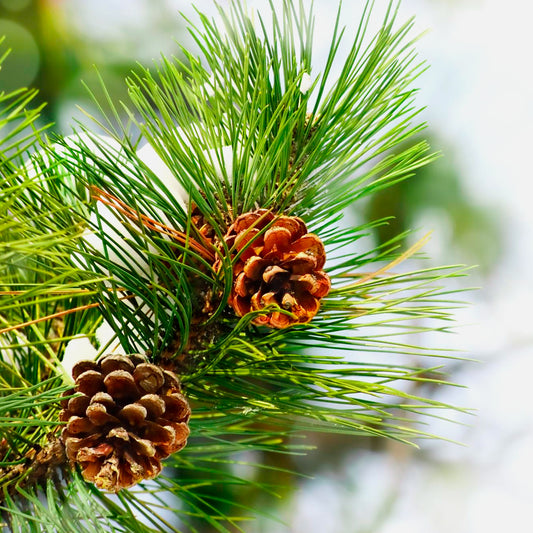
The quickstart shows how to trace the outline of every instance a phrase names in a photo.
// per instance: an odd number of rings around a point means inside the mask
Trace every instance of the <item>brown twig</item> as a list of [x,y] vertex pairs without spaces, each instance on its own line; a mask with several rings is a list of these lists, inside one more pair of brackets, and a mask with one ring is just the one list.
[[185,233],[170,227],[147,216],[139,213],[118,198],[97,187],[92,186],[91,191],[92,197],[96,200],[118,211],[131,220],[139,223],[149,229],[168,236],[185,246],[189,246],[206,260],[213,261],[215,257],[214,252],[203,246],[194,239]]
[[[70,309],[65,310],[49,315],[36,319],[19,324],[8,327],[0,330],[0,335],[11,331],[20,329],[24,327],[30,326],[41,322],[53,319],[62,317],[66,315],[96,307],[102,305],[98,302],[94,302],[96,303],[87,304]],[[134,297],[134,295],[129,295],[127,296],[121,297],[118,299],[125,300],[130,299]]]

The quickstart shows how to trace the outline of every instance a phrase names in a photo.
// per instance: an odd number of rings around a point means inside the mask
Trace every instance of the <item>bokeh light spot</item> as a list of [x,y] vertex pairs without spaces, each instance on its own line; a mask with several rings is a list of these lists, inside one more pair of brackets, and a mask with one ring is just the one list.
[[22,26],[12,21],[4,19],[0,19],[0,36],[6,36],[3,46],[11,49],[12,51],[2,65],[0,72],[0,91],[12,91],[22,87],[29,87],[34,80],[38,72],[40,63],[40,55],[38,46],[31,33]]
[[31,0],[0,0],[0,6],[6,8],[7,10],[14,11],[19,11],[24,9],[29,6]]

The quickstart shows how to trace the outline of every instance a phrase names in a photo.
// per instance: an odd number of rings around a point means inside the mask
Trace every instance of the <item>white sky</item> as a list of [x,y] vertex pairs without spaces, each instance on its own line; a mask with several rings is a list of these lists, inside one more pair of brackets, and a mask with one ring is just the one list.
[[[470,387],[470,392],[450,391],[450,400],[478,408],[479,413],[472,426],[451,434],[467,444],[466,448],[452,447],[448,443],[430,447],[430,455],[438,460],[432,463],[420,461],[406,469],[398,486],[400,496],[388,519],[373,533],[500,533],[504,531],[525,531],[531,522],[531,503],[533,499],[533,413],[530,396],[530,377],[533,370],[533,337],[531,301],[533,294],[533,235],[532,180],[529,158],[533,136],[533,111],[531,63],[533,6],[525,0],[476,0],[470,1],[404,0],[402,10],[406,17],[416,13],[419,28],[432,30],[418,44],[419,53],[432,67],[421,79],[420,103],[428,106],[425,116],[432,127],[455,148],[458,164],[470,195],[480,204],[494,206],[506,215],[502,221],[507,236],[506,251],[498,269],[475,299],[475,306],[464,314],[464,318],[477,324],[463,331],[458,343],[486,362],[471,366],[459,379]],[[315,529],[309,523],[301,528],[296,522],[303,519],[295,518],[293,532],[318,531],[330,533],[346,531],[346,524],[336,522],[331,528],[323,524]],[[382,484],[371,483],[375,475],[388,476],[379,467],[365,471],[375,496],[387,494]],[[332,500],[346,498],[346,488],[337,486],[332,497],[332,486],[322,487]],[[365,469],[361,467],[351,474],[347,464],[347,479],[358,480],[359,488],[366,486],[360,476]],[[356,12],[359,2],[345,2],[349,12]],[[361,492],[354,491],[352,510],[357,508]],[[329,6],[330,2],[318,1],[319,7]],[[322,497],[315,491],[316,502]]]

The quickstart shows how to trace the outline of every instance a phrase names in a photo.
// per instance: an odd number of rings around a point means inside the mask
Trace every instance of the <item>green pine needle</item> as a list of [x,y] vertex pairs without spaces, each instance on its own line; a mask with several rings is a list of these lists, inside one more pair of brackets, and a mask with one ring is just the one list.
[[[252,17],[240,0],[218,10],[220,24],[198,12],[198,23],[187,22],[200,57],[182,48],[180,58],[163,58],[150,68],[140,67],[127,79],[129,101],[114,103],[101,79],[102,100],[91,93],[98,111],[93,130],[104,130],[106,138],[81,125],[77,137],[47,137],[37,122],[41,108],[32,108],[33,89],[0,95],[0,480],[0,510],[13,531],[67,531],[73,522],[80,532],[200,531],[203,523],[220,532],[243,531],[257,509],[239,502],[238,493],[281,495],[286,489],[270,476],[287,476],[292,469],[267,464],[266,458],[308,453],[310,447],[298,439],[310,433],[386,438],[415,445],[432,436],[426,427],[431,418],[448,418],[453,410],[469,412],[425,396],[430,386],[452,386],[441,360],[461,358],[457,353],[418,346],[414,335],[453,328],[453,310],[461,306],[456,279],[466,275],[467,268],[425,266],[419,252],[426,238],[407,248],[404,234],[377,248],[372,242],[372,231],[387,220],[367,221],[351,228],[343,217],[345,207],[411,176],[435,158],[426,142],[407,143],[425,127],[419,122],[413,83],[425,68],[414,53],[413,20],[397,22],[397,3],[392,1],[377,34],[368,36],[373,4],[367,1],[346,58],[339,57],[340,41],[349,37],[338,13],[326,62],[320,71],[312,71],[313,17],[302,1],[284,0],[279,7],[270,2],[271,20],[256,12]],[[32,453],[46,448],[49,436],[60,434],[59,403],[70,386],[60,366],[68,343],[82,334],[97,348],[96,332],[105,319],[126,353],[147,352],[154,362],[180,364],[182,386],[193,412],[188,447],[168,460],[165,475],[113,496],[98,490],[68,468],[45,474],[36,487],[25,484]],[[233,263],[226,244],[214,249],[205,244],[190,214],[195,207],[220,243],[237,215],[260,208],[301,218],[326,246],[332,288],[313,321],[284,329],[266,329],[253,324],[255,317],[273,310],[289,313],[275,306],[237,318],[226,304],[233,285]],[[172,184],[139,155],[147,142],[169,170]],[[256,454],[247,467],[261,473],[253,480],[237,474],[246,453]],[[198,320],[198,311],[206,294],[218,295],[209,314]],[[179,202],[172,190],[179,185],[189,198]],[[334,63],[344,65],[337,80],[331,77]],[[311,88],[302,91],[310,75]]]

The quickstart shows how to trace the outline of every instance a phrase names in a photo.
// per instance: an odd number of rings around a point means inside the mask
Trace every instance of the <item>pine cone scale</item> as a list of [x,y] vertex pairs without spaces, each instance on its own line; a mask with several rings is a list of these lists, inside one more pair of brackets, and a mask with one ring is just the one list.
[[137,403],[127,405],[119,411],[118,415],[120,419],[127,421],[130,426],[139,426],[145,421],[148,414],[146,408],[141,405]]
[[108,394],[114,399],[121,399],[135,397],[139,393],[133,377],[130,373],[125,370],[114,370],[107,375],[103,381]]
[[86,395],[81,395],[70,399],[67,404],[68,410],[74,414],[81,416],[86,410],[89,405],[90,401],[90,397]]
[[165,412],[166,408],[166,400],[155,394],[147,394],[140,398],[138,402],[141,405],[145,408],[147,412],[147,416],[154,419],[159,417]]
[[283,227],[274,227],[266,231],[264,238],[264,243],[263,254],[267,254],[274,249],[281,251],[285,251],[290,247],[291,243],[292,234],[289,230]]
[[301,252],[295,256],[282,262],[281,266],[289,271],[294,275],[307,274],[317,270],[317,260],[313,257]]
[[268,263],[266,260],[258,256],[253,256],[246,261],[243,270],[245,276],[253,281],[260,279],[261,275]]
[[94,370],[87,370],[79,375],[76,379],[76,386],[75,388],[76,392],[80,392],[90,397],[102,390],[103,384],[103,377],[98,371]]
[[112,415],[107,412],[107,408],[103,405],[98,403],[92,403],[86,408],[85,413],[88,419],[96,426],[102,426],[111,423],[119,423],[119,419]]

